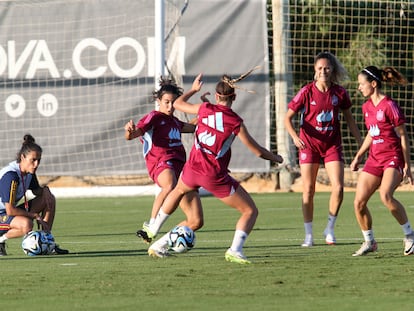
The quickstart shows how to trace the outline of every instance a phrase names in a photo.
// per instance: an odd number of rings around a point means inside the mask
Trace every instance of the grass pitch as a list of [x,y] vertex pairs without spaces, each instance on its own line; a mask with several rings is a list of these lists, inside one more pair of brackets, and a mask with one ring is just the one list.
[[[253,261],[253,265],[241,265],[225,262],[224,255],[232,240],[238,213],[212,197],[202,197],[205,215],[205,226],[196,233],[196,247],[190,252],[163,259],[149,258],[146,252],[147,246],[134,236],[136,231],[149,215],[153,197],[85,199],[59,199],[54,232],[55,239],[64,248],[70,249],[71,254],[64,256],[50,256],[28,257],[21,251],[20,239],[8,240],[7,245],[9,255],[0,259],[2,275],[1,288],[1,305],[11,310],[181,310],[390,310],[410,310],[413,306],[414,256],[403,257],[402,229],[375,195],[370,203],[375,233],[379,248],[377,253],[355,258],[350,255],[361,245],[362,236],[353,213],[353,193],[346,193],[336,228],[337,246],[325,246],[322,233],[326,223],[329,193],[317,193],[314,224],[315,246],[308,249],[299,246],[304,236],[299,193],[276,193],[253,195],[260,212],[256,225],[245,246],[245,255]],[[414,224],[413,195],[409,192],[399,192],[396,196],[406,207],[410,219]],[[164,232],[173,227],[184,215],[178,210],[164,226]]]

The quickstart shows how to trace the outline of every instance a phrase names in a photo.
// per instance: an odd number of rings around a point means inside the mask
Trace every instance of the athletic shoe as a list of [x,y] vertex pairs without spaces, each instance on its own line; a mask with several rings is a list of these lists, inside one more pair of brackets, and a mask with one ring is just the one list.
[[145,243],[150,244],[153,240],[155,238],[156,234],[154,234],[150,231],[149,224],[146,222],[144,222],[142,229],[138,230],[136,233],[137,237],[142,238]]
[[0,243],[0,256],[5,256],[7,255],[6,248],[6,244],[7,243],[4,242]]
[[373,241],[365,241],[361,246],[352,256],[356,257],[357,256],[361,256],[365,255],[370,252],[374,252],[377,251],[377,243],[374,239]]
[[148,254],[150,257],[159,258],[164,258],[170,256],[170,254],[168,251],[168,247],[159,247],[154,244],[148,249]]
[[324,232],[325,240],[326,244],[331,245],[335,245],[336,243],[336,239],[334,235],[333,231],[331,231],[327,229],[325,229]]
[[303,247],[312,247],[314,244],[313,239],[311,235],[306,235],[304,242],[300,245]]
[[414,233],[413,233],[409,235],[404,239],[404,254],[405,256],[412,255],[414,252]]
[[230,248],[226,251],[225,255],[225,259],[226,261],[241,264],[251,264],[251,260],[250,262],[241,252],[235,252],[230,249]]
[[52,254],[61,255],[69,254],[69,250],[64,249],[60,248],[56,243],[54,250],[53,248]]

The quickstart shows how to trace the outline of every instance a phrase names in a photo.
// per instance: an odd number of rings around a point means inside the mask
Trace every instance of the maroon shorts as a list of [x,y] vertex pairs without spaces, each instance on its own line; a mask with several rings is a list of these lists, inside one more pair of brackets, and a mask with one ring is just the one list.
[[202,175],[195,173],[192,169],[185,165],[181,178],[184,183],[189,187],[195,189],[202,187],[213,195],[218,198],[222,198],[227,197],[233,194],[237,189],[240,183],[228,174],[221,175],[215,176],[210,176]]
[[342,150],[342,146],[336,146],[334,145],[328,149],[323,153],[322,153],[308,149],[300,150],[299,153],[299,163],[301,164],[305,164],[320,163],[321,159],[323,159],[324,163],[336,161],[344,162]]
[[184,162],[175,160],[170,160],[166,161],[163,161],[159,162],[153,167],[149,170],[149,175],[152,180],[159,186],[158,181],[158,176],[166,169],[174,170],[176,178],[178,179],[180,175],[184,165]]
[[399,157],[397,156],[392,156],[391,158],[387,158],[379,161],[370,157],[367,159],[365,164],[363,168],[363,171],[375,176],[380,177],[380,179],[383,175],[383,172],[388,168],[393,168],[397,169],[403,176],[403,170],[405,163],[406,162]]

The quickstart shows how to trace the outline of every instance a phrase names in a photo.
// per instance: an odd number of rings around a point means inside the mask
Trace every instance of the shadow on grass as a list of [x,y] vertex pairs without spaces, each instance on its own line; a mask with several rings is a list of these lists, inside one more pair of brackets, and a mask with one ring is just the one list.
[[50,259],[65,260],[69,258],[79,258],[86,257],[90,258],[97,257],[110,257],[143,256],[148,256],[147,250],[105,250],[103,251],[99,251],[71,252],[65,255],[50,255],[34,256],[20,257],[8,256],[0,257],[0,261],[19,260],[35,260]]

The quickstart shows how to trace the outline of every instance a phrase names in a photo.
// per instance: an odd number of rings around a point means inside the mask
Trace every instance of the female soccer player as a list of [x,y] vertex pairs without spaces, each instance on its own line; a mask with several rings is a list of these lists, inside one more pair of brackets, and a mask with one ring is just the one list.
[[[140,137],[143,144],[143,153],[150,178],[159,186],[161,190],[156,196],[153,205],[149,223],[153,222],[164,200],[168,194],[175,186],[184,164],[186,160],[186,153],[181,140],[181,133],[193,133],[195,129],[195,125],[181,121],[173,115],[174,111],[173,105],[176,98],[182,94],[182,90],[173,80],[162,77],[160,80],[160,88],[152,93],[159,106],[159,110],[154,110],[142,117],[136,126],[131,119],[125,126],[125,139],[130,140]],[[184,198],[182,204],[190,204],[194,200],[198,200],[198,196],[194,193],[190,194]],[[140,230],[136,233],[139,237]],[[151,240],[144,239],[149,243]],[[143,226],[147,225],[146,221]]]
[[[36,220],[39,225],[46,231],[51,232],[55,215],[56,205],[55,198],[47,186],[41,187],[36,176],[36,172],[40,163],[42,154],[42,149],[39,145],[35,143],[35,139],[29,134],[25,134],[21,148],[17,155],[17,159],[0,170],[0,255],[7,255],[5,247],[5,241],[10,238],[14,238],[21,237],[33,230],[33,220]],[[69,252],[56,246],[54,250],[54,254],[66,254]],[[26,191],[30,189],[36,197],[28,201],[26,195]],[[24,197],[24,202],[18,206],[17,203]]]
[[[208,102],[193,104],[186,102],[202,88],[201,73],[195,79],[190,90],[178,98],[175,103],[175,109],[192,114],[197,114],[198,122],[195,135],[195,142],[176,187],[167,197],[163,204],[153,225],[143,229],[147,235],[154,237],[159,231],[161,226],[174,211],[183,195],[202,187],[229,206],[238,210],[241,215],[236,225],[236,229],[231,247],[224,253],[227,261],[243,264],[251,263],[243,253],[243,246],[255,223],[258,213],[257,207],[251,197],[241,185],[229,175],[228,167],[231,156],[231,145],[236,136],[256,155],[262,158],[279,163],[284,161],[280,155],[274,154],[258,144],[250,135],[242,120],[231,108],[236,98],[235,90],[237,82],[246,76],[246,74],[237,79],[224,75],[216,86],[215,105]],[[187,219],[179,224],[188,226],[195,231],[203,226],[203,213],[201,204],[190,208],[181,207]],[[148,249],[149,255],[155,257],[164,257],[168,255],[168,232]]]
[[[302,247],[313,247],[313,221],[315,186],[321,159],[323,159],[332,188],[329,204],[328,222],[324,232],[326,243],[332,245],[337,243],[334,233],[334,227],[343,199],[344,175],[344,163],[342,151],[342,144],[340,126],[340,112],[342,112],[351,132],[360,146],[362,141],[360,133],[351,113],[351,104],[349,96],[345,89],[338,84],[346,75],[346,71],[334,55],[328,52],[322,52],[316,56],[314,64],[314,81],[303,87],[288,105],[288,110],[285,120],[285,125],[295,145],[299,150],[299,161],[303,183],[302,205],[305,233],[305,237]],[[292,120],[296,114],[301,114],[300,131],[299,136],[294,128]]]
[[372,217],[366,204],[375,191],[379,188],[380,197],[383,203],[401,226],[405,236],[404,243],[404,255],[410,255],[414,253],[414,235],[404,207],[394,196],[395,191],[405,176],[414,185],[410,165],[410,144],[405,125],[405,118],[401,109],[395,101],[381,91],[382,82],[403,85],[407,83],[404,77],[396,70],[390,67],[379,69],[373,65],[362,70],[358,76],[358,89],[364,97],[370,98],[362,105],[362,110],[368,132],[362,145],[351,164],[351,169],[356,171],[365,153],[369,150],[369,154],[362,171],[359,176],[357,186],[354,203],[354,211],[365,241],[352,256],[360,256],[377,250],[377,246],[372,229]]

